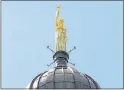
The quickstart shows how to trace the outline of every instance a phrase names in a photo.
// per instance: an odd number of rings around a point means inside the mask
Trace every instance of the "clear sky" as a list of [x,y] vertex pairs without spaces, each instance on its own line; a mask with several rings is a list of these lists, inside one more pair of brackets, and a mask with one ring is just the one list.
[[34,77],[40,73],[50,69],[46,66],[52,62],[52,53],[45,47],[48,45],[54,49],[55,47],[55,19],[56,7],[60,4],[62,8],[61,9],[60,15],[65,21],[65,26],[67,29],[68,35],[68,39],[67,49],[70,50],[74,46],[76,46],[76,50],[70,53],[70,57],[69,61],[76,64],[75,68],[76,67],[79,71],[87,74],[97,81],[102,88],[122,88],[123,86],[123,47],[122,43],[123,37],[123,2],[119,1],[106,1],[108,2],[102,1],[79,1],[81,2],[75,1],[65,1],[67,2],[61,1],[3,1],[2,4],[2,88],[25,88]]

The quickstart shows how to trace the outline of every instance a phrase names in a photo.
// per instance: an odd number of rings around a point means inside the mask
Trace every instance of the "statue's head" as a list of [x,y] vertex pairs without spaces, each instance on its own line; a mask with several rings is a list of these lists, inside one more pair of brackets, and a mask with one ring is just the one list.
[[64,24],[64,20],[62,19],[60,19],[60,24]]

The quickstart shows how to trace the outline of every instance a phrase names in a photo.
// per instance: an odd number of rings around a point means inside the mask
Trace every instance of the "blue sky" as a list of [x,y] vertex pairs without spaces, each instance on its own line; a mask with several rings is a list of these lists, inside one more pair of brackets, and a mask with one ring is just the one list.
[[87,74],[97,81],[102,88],[122,88],[123,86],[123,44],[123,14],[123,2],[119,1],[86,1],[65,1],[67,2],[61,1],[3,1],[2,4],[2,88],[25,88],[30,81],[38,74],[45,71],[50,70],[46,65],[52,62],[52,53],[45,47],[49,44],[51,48],[55,49],[55,18],[56,8],[60,3],[61,7],[60,17],[64,18],[65,22],[65,27],[67,28],[68,36],[67,50],[70,50],[74,46],[76,46],[76,50],[70,53],[70,57],[69,61],[76,64],[75,68],[76,67],[79,71]]

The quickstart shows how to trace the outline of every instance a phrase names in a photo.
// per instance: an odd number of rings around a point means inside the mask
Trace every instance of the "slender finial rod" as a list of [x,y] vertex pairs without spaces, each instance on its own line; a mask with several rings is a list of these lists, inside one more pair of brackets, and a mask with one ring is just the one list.
[[50,63],[49,65],[47,64],[48,67],[54,63],[54,62]]
[[53,52],[51,53],[56,53],[48,46],[46,47],[51,51]]
[[72,64],[74,66],[76,65],[70,62],[68,63]]
[[75,45],[73,48],[74,49],[72,49],[67,53],[69,53],[76,49]]

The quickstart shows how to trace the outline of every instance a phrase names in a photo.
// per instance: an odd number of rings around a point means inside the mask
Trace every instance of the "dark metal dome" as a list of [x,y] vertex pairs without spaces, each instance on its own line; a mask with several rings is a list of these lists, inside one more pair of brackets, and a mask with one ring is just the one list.
[[64,51],[60,51],[56,52],[53,56],[53,59],[56,65],[57,66],[53,68],[48,71],[47,71],[36,76],[32,81],[32,82],[26,87],[32,89],[37,89],[41,88],[45,89],[49,88],[50,89],[58,89],[60,88],[65,89],[69,88],[74,89],[96,89],[100,88],[96,81],[94,81],[91,77],[86,74],[80,73],[79,71],[72,67],[68,67],[67,65],[69,57],[68,53],[67,53]]
[[81,88],[85,89],[88,88],[86,89],[94,88],[94,89],[98,88],[96,89],[100,88],[96,81],[95,81],[89,76],[85,74],[83,74],[78,71],[74,68],[70,67],[64,68],[62,67],[60,68],[56,67],[58,68],[53,68],[46,72],[42,73],[35,77],[27,88],[36,88],[34,89],[38,88],[42,88],[46,89],[47,88],[52,89],[56,88],[55,89],[63,88],[64,89],[68,88],[77,89],[81,89]]

